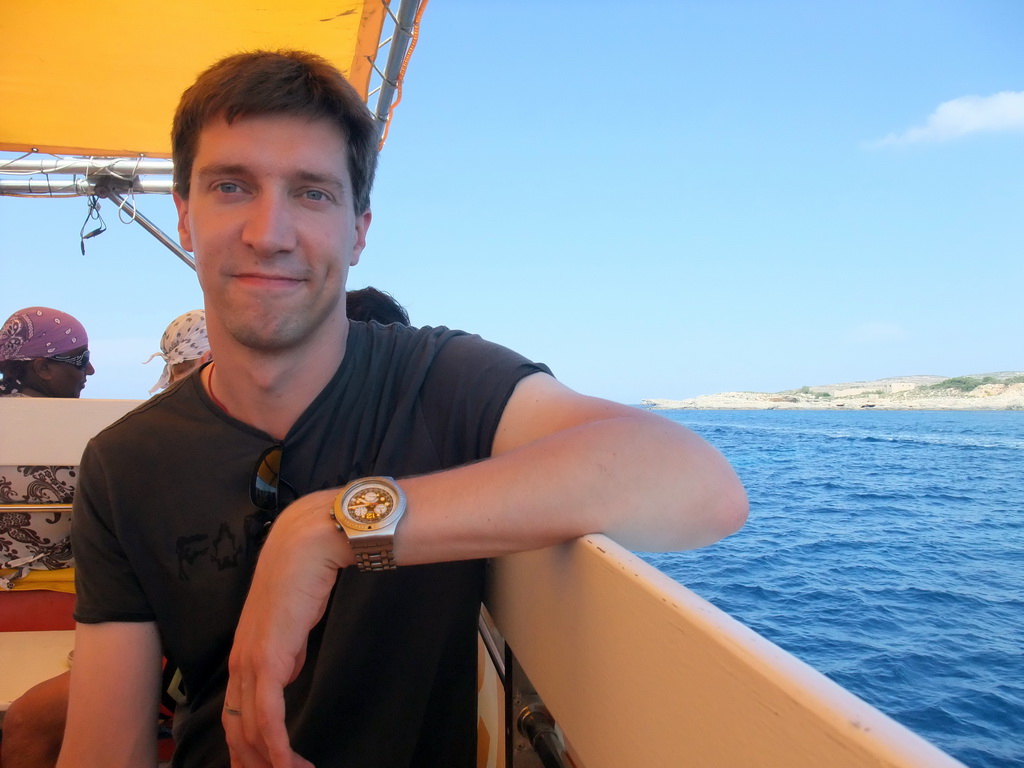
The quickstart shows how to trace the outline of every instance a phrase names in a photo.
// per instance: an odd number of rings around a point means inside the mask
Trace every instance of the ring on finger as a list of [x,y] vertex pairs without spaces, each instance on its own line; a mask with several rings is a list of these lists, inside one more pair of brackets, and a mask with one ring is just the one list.
[[229,715],[234,716],[241,716],[242,714],[240,709],[233,708],[225,704],[223,708],[225,712]]

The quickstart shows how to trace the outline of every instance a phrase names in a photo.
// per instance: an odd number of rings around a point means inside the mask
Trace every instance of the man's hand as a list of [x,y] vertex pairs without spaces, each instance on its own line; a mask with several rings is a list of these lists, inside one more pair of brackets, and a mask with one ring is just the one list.
[[283,511],[273,525],[260,554],[253,580],[236,630],[229,660],[229,676],[222,719],[233,767],[297,768],[312,765],[292,750],[285,727],[284,688],[295,679],[304,664],[308,634],[323,615],[339,569],[354,562],[344,536],[338,533],[328,511],[336,491],[323,491],[304,496]]

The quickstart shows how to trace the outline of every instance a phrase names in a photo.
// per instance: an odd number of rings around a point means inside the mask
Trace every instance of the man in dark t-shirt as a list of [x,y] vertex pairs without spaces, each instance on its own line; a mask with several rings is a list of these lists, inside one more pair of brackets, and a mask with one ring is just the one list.
[[257,52],[229,57],[209,68],[183,96],[174,122],[175,194],[182,245],[195,253],[214,361],[183,384],[151,400],[94,438],[83,457],[73,534],[78,576],[78,628],[62,766],[153,764],[153,722],[162,650],[181,667],[188,699],[174,764],[201,766],[472,766],[474,758],[474,624],[481,593],[483,558],[553,545],[587,533],[602,532],[633,548],[656,550],[702,546],[736,530],[746,517],[746,496],[725,459],[691,432],[655,415],[575,393],[557,382],[544,367],[474,336],[455,331],[349,322],[345,312],[345,282],[365,246],[377,137],[369,111],[340,74],[316,56],[295,52]]

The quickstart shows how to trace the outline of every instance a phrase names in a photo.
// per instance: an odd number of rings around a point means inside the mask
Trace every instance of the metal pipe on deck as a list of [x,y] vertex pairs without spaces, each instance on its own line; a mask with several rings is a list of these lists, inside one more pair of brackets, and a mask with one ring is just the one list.
[[521,711],[517,721],[517,727],[519,731],[527,740],[532,747],[543,768],[566,768],[567,764],[564,759],[565,751],[561,739],[555,729],[555,723],[546,709],[539,705],[532,705],[526,707]]

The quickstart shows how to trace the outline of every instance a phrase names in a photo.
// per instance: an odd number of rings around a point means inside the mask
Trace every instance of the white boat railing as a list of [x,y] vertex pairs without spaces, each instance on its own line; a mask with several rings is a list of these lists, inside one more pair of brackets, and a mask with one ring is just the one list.
[[620,768],[624,766],[738,768],[963,768],[962,764],[605,537],[593,535],[561,547],[512,555],[492,561],[486,605],[499,631],[560,729],[573,765],[579,768]]

